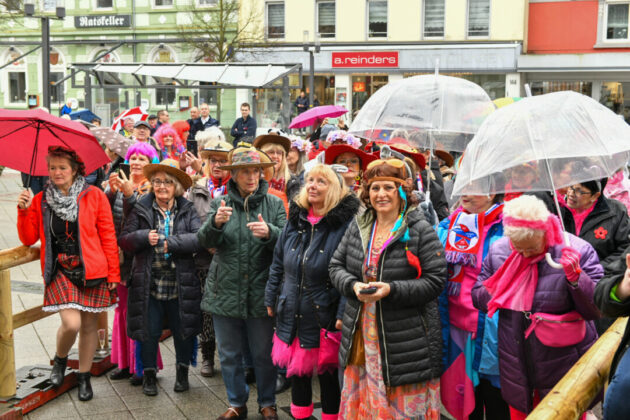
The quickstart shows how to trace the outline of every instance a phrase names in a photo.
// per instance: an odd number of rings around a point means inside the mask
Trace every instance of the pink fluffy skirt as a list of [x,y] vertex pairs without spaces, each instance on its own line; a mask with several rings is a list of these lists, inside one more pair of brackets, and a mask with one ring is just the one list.
[[319,348],[307,349],[300,347],[299,338],[296,337],[291,345],[283,342],[275,333],[273,337],[272,359],[275,365],[287,369],[286,377],[297,376],[311,376],[316,369],[318,374],[322,374],[327,371],[334,371],[338,366],[327,365],[323,366],[319,366]]

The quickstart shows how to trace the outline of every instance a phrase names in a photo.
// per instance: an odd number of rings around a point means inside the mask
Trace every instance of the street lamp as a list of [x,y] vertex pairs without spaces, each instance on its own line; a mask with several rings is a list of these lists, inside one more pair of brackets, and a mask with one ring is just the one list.
[[62,20],[66,17],[66,11],[62,0],[55,0],[55,16],[47,15],[35,15],[35,0],[25,0],[24,5],[24,12],[26,17],[38,18],[41,19],[42,33],[42,84],[43,106],[47,108],[50,112],[50,31],[49,20],[52,18]]
[[303,48],[305,52],[309,52],[309,105],[313,107],[314,97],[313,99],[314,91],[314,53],[320,53],[320,42],[319,37],[315,34],[315,42],[310,42],[309,31],[304,29],[303,34]]

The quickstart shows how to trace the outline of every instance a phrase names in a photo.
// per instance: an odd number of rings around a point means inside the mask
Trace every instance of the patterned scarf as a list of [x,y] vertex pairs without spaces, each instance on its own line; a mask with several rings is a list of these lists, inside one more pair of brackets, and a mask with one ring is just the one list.
[[65,195],[51,182],[48,183],[45,190],[45,197],[48,205],[55,213],[58,217],[65,221],[72,222],[76,222],[78,215],[78,196],[85,187],[85,178],[78,174],[70,188],[67,195]]
[[226,190],[227,184],[230,178],[228,177],[222,180],[220,179],[216,179],[211,176],[208,177],[207,186],[208,190],[211,196],[211,198],[215,198],[226,194]]
[[284,179],[278,179],[274,178],[269,181],[269,187],[276,190],[281,192],[285,192],[285,186],[286,184]]

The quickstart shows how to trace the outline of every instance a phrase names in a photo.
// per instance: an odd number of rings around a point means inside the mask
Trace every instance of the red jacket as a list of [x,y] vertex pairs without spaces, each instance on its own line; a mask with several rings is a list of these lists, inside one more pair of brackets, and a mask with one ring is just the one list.
[[[108,283],[120,283],[119,259],[117,242],[110,204],[105,194],[100,189],[88,185],[79,195],[78,199],[79,207],[79,248],[87,280],[106,278]],[[30,206],[26,209],[18,209],[18,220],[17,224],[19,237],[24,245],[29,246],[41,239],[41,247],[40,258],[43,278],[46,284],[50,283],[53,273],[53,254],[46,244],[50,239],[50,231],[49,220],[50,209],[42,203],[43,197],[43,191],[34,196]],[[46,218],[41,217],[44,211],[46,214]]]

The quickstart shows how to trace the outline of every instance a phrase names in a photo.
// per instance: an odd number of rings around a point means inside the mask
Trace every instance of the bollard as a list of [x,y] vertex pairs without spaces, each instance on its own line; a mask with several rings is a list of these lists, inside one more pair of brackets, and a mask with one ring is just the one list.
[[10,271],[7,269],[0,271],[0,397],[4,398],[13,396],[16,392],[16,377],[13,330],[13,320],[11,294]]

